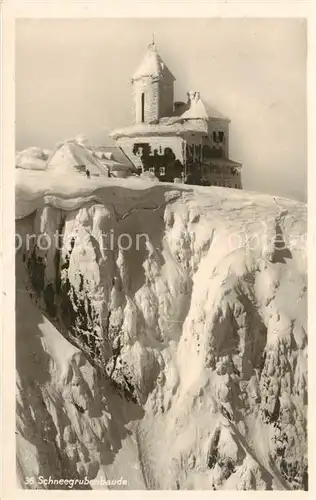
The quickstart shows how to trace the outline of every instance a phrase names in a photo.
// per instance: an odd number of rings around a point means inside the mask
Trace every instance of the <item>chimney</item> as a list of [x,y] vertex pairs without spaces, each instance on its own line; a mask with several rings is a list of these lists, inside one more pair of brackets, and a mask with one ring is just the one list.
[[196,93],[194,92],[196,91],[190,91],[187,93],[188,97],[188,103],[191,103],[194,99]]

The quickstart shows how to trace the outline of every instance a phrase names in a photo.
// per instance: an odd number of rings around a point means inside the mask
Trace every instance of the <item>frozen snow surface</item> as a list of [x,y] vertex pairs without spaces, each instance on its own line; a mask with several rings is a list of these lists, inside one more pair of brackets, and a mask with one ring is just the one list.
[[50,151],[36,147],[30,147],[26,149],[17,153],[15,163],[16,161],[16,167],[29,170],[45,170],[48,157],[51,155]]
[[[42,483],[26,486],[26,477],[87,479],[92,482],[77,488],[256,490],[307,489],[307,356],[306,206],[294,201],[224,188],[209,188],[159,183],[138,179],[116,180],[111,179],[93,180],[20,170],[17,177],[17,231],[23,244],[17,254],[17,443],[18,480],[22,487],[57,488]],[[122,477],[127,483],[123,487],[113,483]],[[101,478],[108,478],[107,486],[101,486]]]

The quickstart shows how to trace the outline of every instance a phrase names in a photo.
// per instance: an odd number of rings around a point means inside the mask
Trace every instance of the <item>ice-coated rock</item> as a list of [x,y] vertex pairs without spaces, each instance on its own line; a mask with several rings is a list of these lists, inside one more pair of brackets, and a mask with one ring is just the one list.
[[[135,182],[120,185],[109,181],[107,185],[75,186],[71,196],[56,188],[56,180],[45,193],[35,193],[25,177],[18,187],[23,201],[18,207],[17,233],[23,235],[23,245],[17,254],[18,301],[17,306],[18,460],[20,481],[30,474],[97,478],[103,473],[111,479],[120,471],[129,479],[129,488],[208,489],[307,489],[306,407],[307,403],[306,232],[306,206],[293,201],[226,189],[204,188]],[[25,242],[28,233],[49,237],[53,245],[42,249],[36,236],[27,249]],[[122,249],[128,240],[131,248]]]

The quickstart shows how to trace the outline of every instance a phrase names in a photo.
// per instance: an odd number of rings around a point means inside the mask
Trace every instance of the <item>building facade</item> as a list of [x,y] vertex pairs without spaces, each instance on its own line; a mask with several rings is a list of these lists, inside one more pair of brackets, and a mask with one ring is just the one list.
[[223,186],[238,189],[242,188],[241,175],[241,164],[229,158],[229,120],[208,106],[201,98],[199,92],[188,92],[187,102],[174,102],[174,86],[175,78],[161,58],[154,43],[149,46],[143,61],[137,69],[132,78],[134,123],[127,127],[113,131],[110,135],[140,173],[150,170],[160,181],[169,182],[184,182],[188,184]]

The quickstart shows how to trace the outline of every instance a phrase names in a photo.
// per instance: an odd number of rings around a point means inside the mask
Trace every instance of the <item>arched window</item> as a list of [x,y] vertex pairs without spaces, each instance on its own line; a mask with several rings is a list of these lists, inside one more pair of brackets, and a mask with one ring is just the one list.
[[141,95],[141,121],[144,122],[145,120],[145,95],[143,92]]

